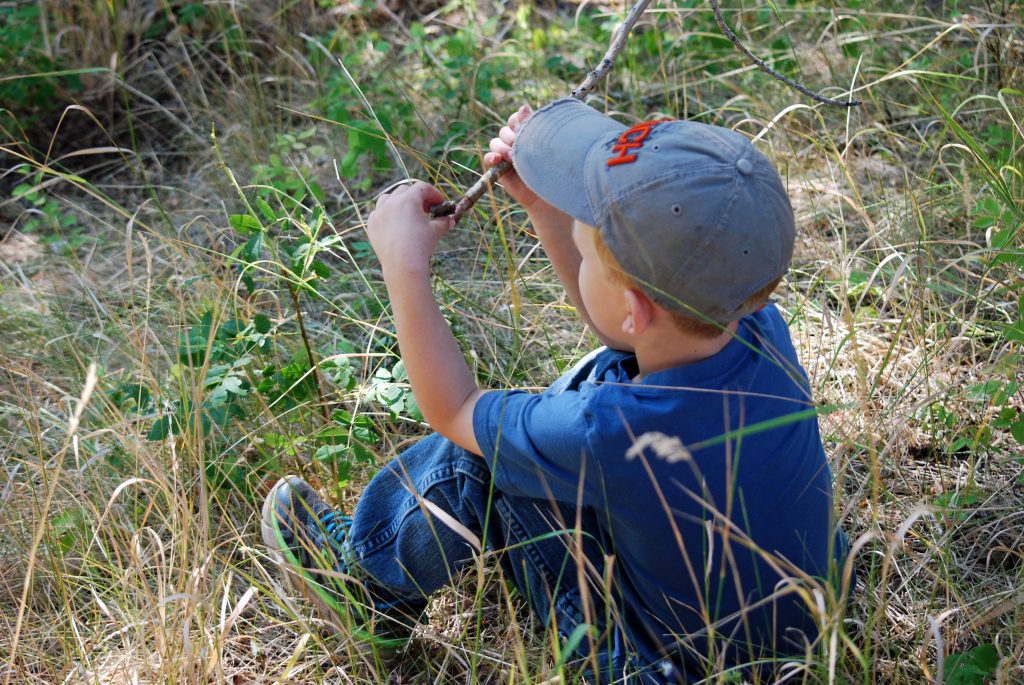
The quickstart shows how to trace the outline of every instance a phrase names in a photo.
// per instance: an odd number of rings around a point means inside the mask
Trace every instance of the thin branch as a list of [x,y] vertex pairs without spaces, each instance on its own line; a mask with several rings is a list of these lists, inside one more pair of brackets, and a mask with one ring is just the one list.
[[[615,30],[609,47],[601,61],[570,94],[571,97],[582,101],[612,69],[615,59],[624,47],[629,34],[639,18],[652,0],[639,0],[628,12],[625,19]],[[447,201],[431,208],[430,212],[433,217],[452,215],[456,221],[466,214],[494,182],[503,174],[511,169],[511,165],[503,159],[498,165],[489,168],[457,202]]]
[[719,5],[718,0],[708,0],[714,14],[715,19],[720,29],[726,37],[758,67],[767,74],[797,90],[803,94],[822,104],[844,107],[854,107],[860,105],[862,101],[849,99],[845,101],[829,98],[815,93],[801,84],[781,74],[770,67],[761,59],[755,56],[740,40],[724,21]]

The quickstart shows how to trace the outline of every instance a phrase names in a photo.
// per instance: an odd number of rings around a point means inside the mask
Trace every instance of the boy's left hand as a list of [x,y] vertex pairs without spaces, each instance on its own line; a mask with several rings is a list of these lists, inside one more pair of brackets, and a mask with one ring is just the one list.
[[410,185],[401,185],[392,192],[380,196],[367,221],[367,231],[370,242],[383,268],[414,269],[425,269],[429,267],[429,260],[441,237],[449,231],[455,222],[451,216],[431,219],[428,214],[429,208],[445,200],[438,189],[422,181],[417,181]]

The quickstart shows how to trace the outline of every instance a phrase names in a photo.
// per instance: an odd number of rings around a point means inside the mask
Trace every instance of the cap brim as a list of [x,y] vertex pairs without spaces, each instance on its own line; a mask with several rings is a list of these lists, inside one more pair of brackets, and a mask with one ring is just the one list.
[[565,98],[548,104],[531,115],[518,133],[512,151],[513,165],[519,176],[533,192],[558,209],[583,222],[594,226],[596,220],[587,200],[584,182],[585,162],[591,149],[607,140],[611,134],[619,134],[627,128],[574,98]]

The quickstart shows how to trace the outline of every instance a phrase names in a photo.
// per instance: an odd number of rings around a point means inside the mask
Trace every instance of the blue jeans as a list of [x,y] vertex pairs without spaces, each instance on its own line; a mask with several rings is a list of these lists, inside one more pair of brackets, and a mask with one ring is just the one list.
[[[347,535],[348,560],[381,599],[405,606],[413,613],[423,609],[430,595],[447,584],[473,560],[475,551],[464,535],[450,527],[432,509],[438,507],[479,539],[486,551],[499,553],[502,568],[525,598],[534,614],[565,641],[582,624],[592,625],[591,640],[582,639],[575,655],[588,664],[591,677],[599,670],[601,681],[620,679],[629,659],[619,629],[604,619],[605,610],[599,589],[590,593],[591,599],[584,603],[578,581],[578,565],[584,556],[601,575],[605,569],[600,544],[592,536],[582,535],[583,545],[577,545],[575,506],[506,495],[491,486],[491,474],[483,458],[472,454],[435,433],[415,444],[378,473],[364,491],[355,510],[353,525]],[[593,533],[598,530],[593,511],[580,510],[581,530]],[[589,620],[585,619],[584,605],[592,609]]]

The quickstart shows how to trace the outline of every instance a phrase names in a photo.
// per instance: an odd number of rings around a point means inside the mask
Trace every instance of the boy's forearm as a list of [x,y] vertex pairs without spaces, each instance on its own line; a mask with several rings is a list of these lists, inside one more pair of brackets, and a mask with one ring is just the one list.
[[431,286],[429,269],[415,267],[385,270],[385,281],[391,302],[402,357],[416,401],[426,421],[438,432],[465,449],[481,454],[472,427],[472,413],[477,399],[482,394],[457,342],[439,309]]

